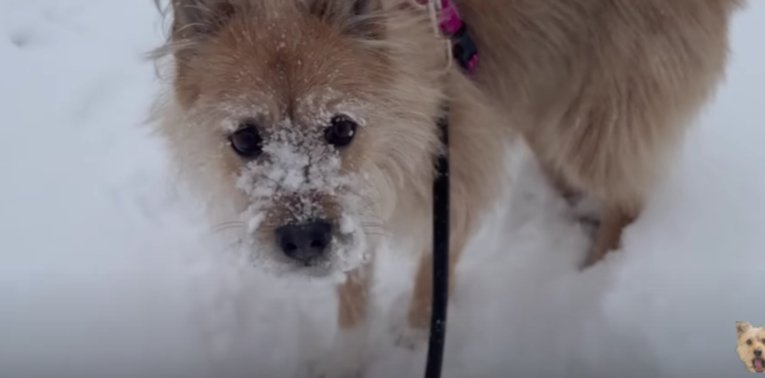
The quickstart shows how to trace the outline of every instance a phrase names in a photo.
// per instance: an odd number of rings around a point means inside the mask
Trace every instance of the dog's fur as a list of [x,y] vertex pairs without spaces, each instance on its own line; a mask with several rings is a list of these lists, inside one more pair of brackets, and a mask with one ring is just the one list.
[[[515,134],[523,136],[560,192],[591,194],[602,203],[601,225],[586,263],[592,264],[619,245],[621,230],[639,214],[647,194],[689,120],[712,93],[726,66],[729,17],[742,0],[457,0],[482,56],[476,78],[466,78],[454,64],[447,70],[444,40],[437,37],[427,11],[416,0],[172,0],[173,20],[170,42],[159,53],[173,57],[172,88],[158,109],[159,127],[183,172],[209,202],[215,222],[240,227],[242,243],[263,261],[288,271],[319,275],[360,267],[380,234],[404,240],[422,254],[409,313],[409,325],[424,329],[429,321],[430,276],[431,188],[439,140],[436,122],[445,101],[450,105],[452,176],[452,271],[481,214],[498,195],[505,142]],[[322,263],[309,268],[289,261],[275,248],[274,228],[315,215],[328,218],[339,228],[333,250]],[[363,323],[369,274],[358,268],[340,289],[340,326],[349,329]],[[247,162],[232,152],[227,139],[241,121],[254,118],[270,144],[260,158]],[[340,151],[323,145],[320,137],[332,114],[346,113],[362,125],[352,145]],[[300,175],[298,187],[290,184],[292,174]]]
[[737,352],[741,360],[749,372],[756,373],[761,373],[765,372],[765,343],[765,328],[759,327],[753,327],[751,323],[740,321],[736,322],[737,338]]

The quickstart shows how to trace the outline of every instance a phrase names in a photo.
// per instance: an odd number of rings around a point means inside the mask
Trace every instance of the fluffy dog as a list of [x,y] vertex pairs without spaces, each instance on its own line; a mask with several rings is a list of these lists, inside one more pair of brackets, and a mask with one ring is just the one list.
[[748,322],[742,322],[740,321],[736,323],[737,336],[738,340],[737,351],[740,358],[749,372],[756,373],[765,373],[765,359],[762,352],[765,351],[765,328],[758,327],[754,327]]
[[447,66],[444,40],[433,31],[433,19],[419,0],[172,0],[172,28],[168,42],[157,54],[172,57],[171,86],[157,109],[158,129],[165,138],[180,169],[208,203],[213,223],[223,228],[235,228],[240,246],[260,264],[285,273],[318,276],[347,272],[349,278],[337,288],[340,298],[339,323],[345,330],[363,325],[372,250],[382,235],[403,242],[422,255],[407,320],[416,330],[428,326],[431,285],[431,187],[440,146],[437,122],[445,103],[449,104],[452,170],[452,271],[482,215],[498,194],[505,143],[516,134],[524,138],[560,192],[593,195],[601,204],[600,225],[586,264],[597,262],[607,251],[618,248],[622,229],[638,215],[648,193],[691,118],[714,91],[727,61],[729,17],[741,0],[599,0],[577,1],[537,0],[456,0],[482,55],[477,76],[467,79],[455,65]]

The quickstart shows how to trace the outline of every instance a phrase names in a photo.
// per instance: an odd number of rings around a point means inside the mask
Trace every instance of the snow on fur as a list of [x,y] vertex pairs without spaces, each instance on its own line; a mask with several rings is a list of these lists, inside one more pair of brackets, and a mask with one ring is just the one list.
[[[142,55],[161,43],[163,25],[151,1],[85,0],[0,0],[0,50],[3,72],[0,82],[0,177],[0,370],[4,378],[183,377],[255,376],[300,377],[324,360],[335,335],[335,300],[331,285],[274,278],[255,269],[225,262],[225,247],[209,236],[195,203],[176,187],[176,172],[165,166],[166,153],[147,128],[140,126],[157,88],[154,68]],[[640,219],[626,231],[623,250],[586,273],[576,270],[588,245],[585,230],[568,218],[566,208],[527,158],[510,167],[516,177],[492,218],[466,251],[450,312],[445,377],[749,377],[736,355],[735,320],[765,325],[765,303],[762,299],[765,196],[762,89],[765,84],[765,53],[760,40],[765,30],[765,2],[750,1],[749,9],[736,18],[732,63],[727,83],[679,153],[668,178],[656,189]],[[425,353],[394,347],[395,331],[403,318],[414,264],[382,253],[365,357],[367,377],[421,376]],[[291,188],[303,180],[282,175],[277,168],[269,175]],[[360,228],[350,215],[340,228],[351,234]],[[336,169],[331,153],[323,169]],[[250,215],[251,226],[258,226],[257,212]]]
[[[276,206],[286,207],[290,222],[299,223],[328,218],[325,210],[319,206],[317,197],[324,195],[339,199],[343,214],[341,218],[341,233],[333,241],[333,257],[323,266],[315,267],[323,271],[346,272],[369,260],[369,253],[364,232],[356,225],[360,222],[362,203],[358,195],[358,179],[342,172],[340,151],[324,141],[323,127],[306,128],[296,127],[288,120],[281,122],[269,136],[263,147],[263,156],[246,164],[241,171],[236,183],[237,187],[246,193],[251,204],[242,216],[249,229],[251,237],[244,241],[243,247],[254,252],[255,266],[279,270],[270,263],[274,256],[263,256],[267,253],[258,247],[258,241],[253,238],[266,213]],[[320,120],[319,125],[329,123]]]

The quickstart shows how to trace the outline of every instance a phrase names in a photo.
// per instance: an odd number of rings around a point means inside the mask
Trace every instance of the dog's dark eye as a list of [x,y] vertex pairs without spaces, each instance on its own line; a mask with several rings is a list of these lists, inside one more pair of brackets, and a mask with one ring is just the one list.
[[340,115],[333,118],[330,125],[325,132],[325,137],[328,143],[340,148],[348,146],[353,140],[356,134],[358,124],[347,116]]
[[749,339],[746,341],[747,345],[751,346],[752,345],[752,341],[753,340]]
[[254,158],[261,154],[262,150],[263,141],[258,130],[257,125],[253,122],[249,121],[242,124],[239,130],[238,130],[231,135],[229,139],[232,147],[236,153],[243,157],[250,158]]

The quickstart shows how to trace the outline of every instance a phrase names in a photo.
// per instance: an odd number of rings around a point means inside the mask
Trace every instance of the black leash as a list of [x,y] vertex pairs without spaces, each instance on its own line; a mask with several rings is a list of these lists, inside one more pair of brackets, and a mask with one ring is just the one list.
[[429,343],[425,378],[437,378],[441,376],[445,343],[449,288],[449,243],[450,189],[449,166],[449,111],[447,106],[444,114],[439,118],[438,123],[443,149],[436,162],[436,176],[433,187],[433,279],[432,310]]
[[[432,310],[429,342],[425,378],[440,378],[443,364],[443,356],[445,343],[449,290],[449,273],[450,255],[449,251],[450,235],[450,203],[449,130],[450,110],[448,105],[443,107],[443,113],[437,121],[443,148],[436,161],[436,175],[433,187],[433,275]],[[478,53],[476,45],[468,32],[467,26],[462,19],[452,0],[430,0],[430,4],[438,13],[438,23],[441,30],[451,41],[451,55],[466,74],[471,75],[476,71],[478,63]]]

